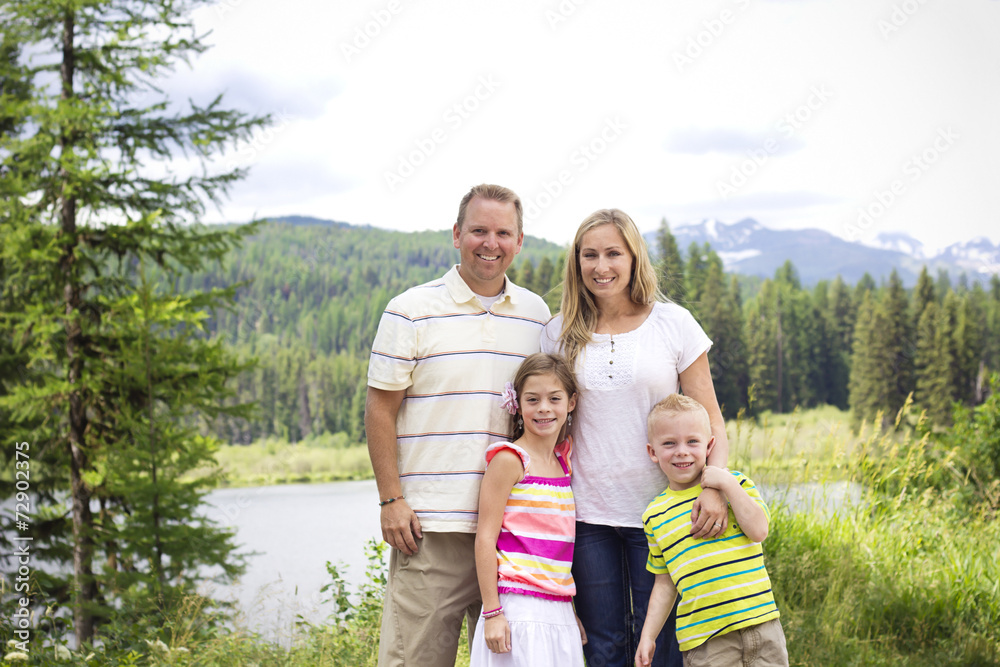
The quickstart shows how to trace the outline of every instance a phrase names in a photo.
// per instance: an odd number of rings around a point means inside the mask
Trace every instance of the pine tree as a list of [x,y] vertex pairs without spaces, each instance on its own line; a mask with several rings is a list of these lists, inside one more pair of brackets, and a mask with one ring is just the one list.
[[666,218],[662,218],[657,234],[658,259],[657,270],[661,292],[670,300],[676,303],[685,303],[685,283],[684,266],[676,240],[671,232]]
[[925,265],[921,270],[914,290],[913,309],[912,321],[915,329],[917,327],[925,309],[936,299],[934,284]]
[[880,298],[883,306],[882,310],[886,318],[886,328],[880,332],[891,359],[889,371],[892,382],[885,409],[891,418],[895,418],[896,413],[902,408],[909,394],[914,390],[913,371],[913,360],[915,352],[915,343],[910,322],[910,310],[905,290],[897,272],[893,270],[890,277],[888,286]]
[[829,286],[825,307],[821,309],[829,347],[827,372],[827,402],[843,409],[848,408],[848,387],[853,339],[854,315],[850,294],[839,275]]
[[539,262],[536,278],[536,285],[539,289],[538,294],[544,296],[548,294],[554,287],[555,279],[555,270],[551,260],[547,255]]
[[854,333],[853,354],[849,387],[849,401],[856,420],[867,421],[882,411],[882,426],[887,425],[896,416],[887,412],[894,380],[890,374],[893,362],[892,352],[883,333],[889,327],[883,299],[876,300],[872,292],[863,292]]
[[874,292],[877,288],[877,284],[871,275],[866,271],[856,284],[853,294],[854,308],[856,312],[859,310],[865,293]]
[[506,277],[512,282],[520,286],[524,286],[520,283],[517,267],[512,263],[508,268],[506,272]]
[[950,423],[951,405],[955,398],[955,367],[951,342],[950,322],[945,310],[932,300],[924,310],[917,328],[917,352],[915,362],[916,385],[915,400],[926,412],[933,423],[943,425]]
[[991,280],[986,302],[986,322],[983,340],[984,340],[984,365],[990,373],[1000,373],[1000,276],[994,275]]
[[971,289],[960,296],[956,295],[957,302],[955,324],[953,332],[953,344],[956,368],[956,397],[969,406],[981,401],[984,378],[981,374],[985,372],[980,363],[983,347],[981,337],[983,313],[981,311],[983,304],[979,303]]
[[948,271],[943,268],[939,268],[937,278],[935,282],[935,289],[937,300],[940,304],[951,290],[952,292],[952,283]]
[[776,288],[771,280],[766,280],[763,284],[760,292],[746,305],[745,336],[747,348],[748,384],[748,400],[752,398],[751,408],[756,413],[768,410],[780,410],[779,391],[781,380],[779,360],[778,328],[779,318],[776,307]]
[[525,288],[537,293],[535,273],[535,267],[529,258],[525,258],[521,263],[518,273],[519,281],[517,284]]
[[685,283],[685,305],[697,318],[700,313],[702,295],[708,267],[708,258],[712,250],[707,242],[701,246],[692,241],[688,250],[688,257],[684,271]]
[[948,292],[937,314],[933,346],[935,355],[930,365],[927,375],[929,379],[924,400],[933,422],[942,425],[947,425],[951,423],[953,404],[959,400],[959,373],[957,367],[957,353],[954,334],[958,319],[959,301],[954,292]]
[[[220,307],[233,293],[213,291],[204,296],[149,295],[137,290],[139,266],[149,263],[174,276],[222,258],[252,228],[208,230],[187,224],[199,218],[207,202],[218,202],[245,170],[177,178],[161,167],[181,151],[201,160],[208,173],[210,157],[227,143],[246,138],[267,121],[222,109],[220,100],[175,113],[166,98],[150,103],[143,95],[158,95],[154,79],[204,48],[187,16],[199,2],[168,3],[110,0],[81,3],[41,1],[5,5],[5,35],[18,39],[18,51],[34,56],[22,69],[33,86],[27,98],[3,97],[0,117],[24,120],[0,139],[0,244],[4,265],[4,300],[12,308],[0,314],[0,328],[30,360],[32,374],[0,398],[0,406],[15,416],[11,434],[24,439],[45,437],[47,464],[36,489],[50,500],[56,487],[68,494],[71,555],[73,586],[61,588],[59,566],[49,574],[51,601],[60,602],[58,591],[73,591],[74,632],[79,646],[94,641],[95,623],[120,607],[115,595],[141,595],[164,589],[190,591],[189,581],[172,579],[168,526],[195,521],[190,495],[174,500],[172,481],[188,467],[204,460],[213,441],[199,437],[186,443],[196,450],[165,463],[159,456],[180,440],[179,415],[205,410],[240,366],[217,354],[211,368],[174,366],[160,374],[160,366],[208,359],[165,321],[196,328],[202,309]],[[224,565],[233,547],[226,532],[208,528],[198,550],[176,562]],[[156,386],[141,391],[120,372],[140,352],[147,355],[155,381],[180,385],[176,402],[167,400]],[[144,566],[123,564],[121,554],[151,554]],[[133,576],[126,591],[115,588],[117,576],[127,570]],[[44,415],[49,429],[39,434],[26,431]],[[59,61],[58,78],[54,81],[47,54]],[[133,511],[130,498],[139,498],[144,511]],[[127,459],[137,465],[111,470]],[[193,378],[202,384],[201,393],[189,384]],[[116,525],[112,540],[102,529]],[[152,478],[154,469],[171,471]],[[109,566],[96,567],[100,555]],[[163,502],[145,507],[156,496]]]
[[775,278],[778,314],[781,379],[779,403],[782,411],[790,410],[797,406],[807,407],[816,403],[823,381],[820,376],[818,314],[808,293],[802,290],[797,271],[789,260],[776,271]]
[[700,310],[702,314],[700,321],[704,329],[713,342],[711,357],[711,371],[716,395],[726,417],[733,418],[745,404],[745,386],[741,386],[741,380],[746,373],[745,345],[742,338],[742,314],[728,290],[722,262],[718,255],[712,251],[708,255],[708,267],[703,288]]

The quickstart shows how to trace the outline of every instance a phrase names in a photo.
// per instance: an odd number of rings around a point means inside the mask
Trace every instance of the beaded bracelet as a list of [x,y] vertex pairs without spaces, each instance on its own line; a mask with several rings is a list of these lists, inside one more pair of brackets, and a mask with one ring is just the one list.
[[381,507],[396,501],[396,500],[405,499],[405,496],[400,496],[396,497],[385,500],[378,503],[380,507]]
[[502,606],[490,611],[482,613],[482,617],[486,619],[492,618],[503,614],[503,607]]

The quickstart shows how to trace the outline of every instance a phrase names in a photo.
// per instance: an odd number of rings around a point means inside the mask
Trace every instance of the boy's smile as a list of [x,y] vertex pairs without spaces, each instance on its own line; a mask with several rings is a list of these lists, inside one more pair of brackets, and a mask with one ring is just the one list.
[[686,490],[700,484],[702,472],[706,464],[708,454],[714,444],[714,438],[707,429],[706,419],[698,413],[681,413],[672,415],[664,415],[657,419],[649,434],[650,442],[646,445],[650,459],[657,463],[668,479],[670,489],[676,491]]

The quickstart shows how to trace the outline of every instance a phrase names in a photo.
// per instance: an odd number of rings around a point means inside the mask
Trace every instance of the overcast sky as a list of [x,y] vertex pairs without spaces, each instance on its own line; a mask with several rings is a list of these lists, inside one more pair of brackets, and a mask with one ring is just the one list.
[[476,182],[497,182],[518,191],[526,205],[525,232],[566,244],[581,221],[595,209],[614,206],[629,212],[643,230],[654,229],[664,216],[674,226],[713,217],[728,223],[750,216],[773,228],[818,227],[847,238],[869,239],[879,232],[907,231],[933,248],[983,235],[1000,242],[1000,52],[998,0],[727,0],[614,2],[591,0],[477,2],[444,0],[313,1],[221,0],[194,15],[212,48],[166,84],[170,96],[203,101],[223,90],[228,105],[275,116],[273,129],[219,162],[252,166],[251,175],[207,221],[298,214],[404,230],[445,229],[453,223],[460,197]]

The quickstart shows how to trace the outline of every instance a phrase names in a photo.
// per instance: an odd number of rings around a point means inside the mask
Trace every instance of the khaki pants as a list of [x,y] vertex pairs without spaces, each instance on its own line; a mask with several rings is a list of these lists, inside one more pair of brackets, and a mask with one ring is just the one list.
[[778,618],[761,624],[740,629],[713,638],[691,650],[682,653],[685,667],[785,667],[789,665],[784,634]]
[[409,557],[396,549],[391,549],[387,589],[383,610],[378,667],[454,667],[463,616],[468,618],[470,643],[482,606],[476,571],[473,533],[424,533],[415,555]]

